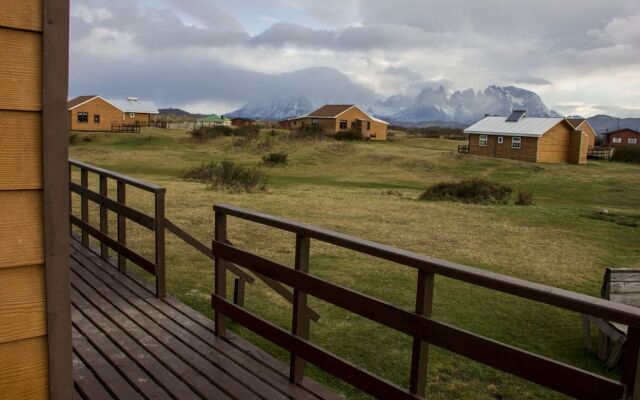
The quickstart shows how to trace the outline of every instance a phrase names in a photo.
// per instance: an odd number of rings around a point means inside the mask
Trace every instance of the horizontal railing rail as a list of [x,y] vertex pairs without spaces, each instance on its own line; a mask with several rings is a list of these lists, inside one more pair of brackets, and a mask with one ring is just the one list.
[[[638,350],[640,346],[640,309],[564,290],[441,260],[320,228],[228,205],[216,205],[215,209],[216,237],[211,247],[215,258],[215,282],[212,303],[216,317],[216,335],[225,335],[225,319],[230,318],[291,352],[290,380],[297,383],[302,379],[305,360],[372,395],[384,398],[414,398],[425,395],[429,344],[436,346],[567,395],[583,399],[609,399],[636,398],[636,373],[638,369]],[[434,275],[441,275],[479,286],[572,311],[598,316],[629,325],[629,342],[620,381],[616,381],[434,320],[431,316]],[[410,383],[408,391],[373,375],[310,343],[308,322],[300,312],[301,307],[306,305],[307,294],[413,337],[413,348],[410,375]],[[328,282],[308,274],[310,239],[314,239],[414,268],[419,270],[415,313],[401,308]],[[230,262],[294,288],[294,302],[292,332],[287,332],[226,301],[226,269]],[[227,239],[227,215],[269,226],[296,234],[296,265],[293,269],[231,246]]]
[[165,188],[155,184],[146,182],[135,178],[131,177],[109,170],[95,166],[76,160],[70,159],[69,164],[80,169],[113,179],[118,182],[124,183],[152,193],[161,192],[166,192]]

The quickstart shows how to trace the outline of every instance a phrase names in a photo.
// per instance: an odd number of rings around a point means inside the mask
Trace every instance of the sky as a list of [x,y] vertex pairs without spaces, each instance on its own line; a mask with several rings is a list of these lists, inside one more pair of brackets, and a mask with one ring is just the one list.
[[110,98],[134,96],[155,101],[161,107],[179,107],[196,113],[227,113],[250,101],[276,97],[305,96],[316,102],[369,102],[425,87],[442,85],[448,90],[483,89],[490,85],[523,87],[537,92],[548,107],[567,115],[607,114],[622,117],[640,117],[640,2],[634,0],[221,0],[72,0],[71,25],[70,96],[96,94]]

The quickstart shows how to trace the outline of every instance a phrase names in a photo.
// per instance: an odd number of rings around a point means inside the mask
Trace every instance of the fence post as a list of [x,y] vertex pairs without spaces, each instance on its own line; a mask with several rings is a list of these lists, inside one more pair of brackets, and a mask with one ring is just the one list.
[[[214,260],[214,294],[226,299],[226,261],[215,255]],[[215,222],[214,235],[215,241],[225,243],[227,242],[227,215],[216,211],[215,214]],[[215,333],[217,337],[224,337],[226,333],[226,325],[225,316],[216,310],[214,310],[215,328]]]
[[[292,334],[300,337],[305,340],[309,340],[309,329],[310,321],[307,312],[307,294],[297,289],[294,289],[293,298],[293,311]],[[310,237],[296,234],[295,259],[295,270],[308,274],[309,267],[310,247]],[[300,383],[304,376],[305,360],[291,353],[290,358],[290,382],[296,384]]]
[[621,375],[621,383],[626,385],[626,400],[640,400],[640,328],[629,326],[628,330],[625,355],[624,356],[624,363]]
[[[89,224],[88,207],[88,200],[85,196],[81,195],[81,219],[84,223]],[[88,171],[82,167],[81,172],[81,185],[83,189],[88,189]],[[83,229],[81,229],[81,239],[83,247],[89,247],[89,236],[87,232]]]
[[[108,221],[108,211],[106,207],[101,203],[99,207],[100,213],[100,230],[103,234],[108,235],[109,230]],[[99,175],[99,192],[101,196],[107,197],[108,195],[107,176]],[[108,246],[104,243],[101,242],[100,249],[100,255],[103,260],[108,260]]]
[[[126,218],[122,215],[118,214],[117,219],[117,230],[118,242],[124,246],[126,246],[127,241],[126,222]],[[126,183],[119,181],[117,183],[117,200],[119,204],[126,205]],[[125,273],[127,268],[127,261],[125,256],[118,254],[118,268],[120,273]]]
[[156,296],[159,298],[165,298],[166,294],[165,271],[165,193],[164,189],[155,191],[155,253],[156,275]]
[[[413,338],[410,384],[410,392],[419,396],[424,397],[426,392],[427,370],[428,364],[429,348],[429,344],[419,339]],[[416,300],[416,313],[426,317],[431,317],[433,305],[434,283],[434,274],[422,270],[418,270],[418,278]]]

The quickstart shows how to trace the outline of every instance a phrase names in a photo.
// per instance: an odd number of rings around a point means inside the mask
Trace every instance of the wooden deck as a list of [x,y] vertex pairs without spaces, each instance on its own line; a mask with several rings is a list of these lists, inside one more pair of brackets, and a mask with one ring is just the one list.
[[337,399],[342,397],[306,377],[301,385],[290,384],[288,379],[289,367],[263,351],[229,332],[226,338],[220,339],[213,334],[214,322],[170,296],[161,300],[153,295],[154,287],[130,274],[122,274],[72,237],[71,245],[72,321],[75,393],[75,399],[185,399]]

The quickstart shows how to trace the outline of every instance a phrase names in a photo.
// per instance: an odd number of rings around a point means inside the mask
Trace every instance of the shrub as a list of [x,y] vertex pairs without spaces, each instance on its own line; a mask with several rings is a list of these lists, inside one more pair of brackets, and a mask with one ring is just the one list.
[[291,137],[295,139],[322,139],[327,138],[321,126],[317,124],[311,124],[309,125],[305,125],[299,129],[294,132]]
[[335,134],[335,139],[338,140],[354,141],[363,140],[362,134],[361,131],[354,129],[349,129],[351,130],[347,130],[341,131]]
[[223,136],[233,136],[234,130],[233,128],[226,126],[214,126],[212,127],[200,127],[193,130],[191,134],[194,139],[203,140],[207,140],[217,138]]
[[467,179],[460,182],[443,182],[433,185],[420,195],[419,199],[430,201],[457,201],[465,203],[484,203],[505,204],[508,200],[512,191],[510,187],[497,183],[490,182],[486,180],[474,178],[475,179]]
[[531,192],[525,191],[521,191],[519,192],[518,193],[517,198],[515,202],[516,205],[525,206],[529,206],[533,204],[533,195]]
[[613,161],[629,163],[640,163],[640,146],[621,146],[617,147],[613,150],[613,154],[610,159]]
[[74,144],[78,143],[79,138],[77,134],[70,134],[68,138],[68,143],[70,144]]
[[235,138],[233,142],[233,146],[243,148],[250,144],[253,140],[253,138],[249,137],[237,137],[239,138]]
[[243,166],[230,161],[222,161],[220,164],[212,163],[202,165],[183,172],[181,178],[187,180],[192,180],[210,184],[211,188],[218,190],[240,191],[251,192],[258,190],[263,191],[267,190],[268,179],[267,175],[262,171],[256,168]]
[[247,125],[235,129],[234,133],[233,131],[234,136],[242,137],[246,137],[257,138],[259,134],[261,129],[260,126],[254,125]]
[[288,154],[285,152],[274,152],[276,153],[271,153],[263,157],[263,161],[265,164],[272,165],[287,165],[288,163]]

